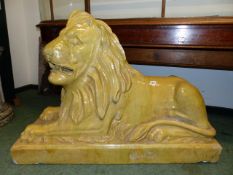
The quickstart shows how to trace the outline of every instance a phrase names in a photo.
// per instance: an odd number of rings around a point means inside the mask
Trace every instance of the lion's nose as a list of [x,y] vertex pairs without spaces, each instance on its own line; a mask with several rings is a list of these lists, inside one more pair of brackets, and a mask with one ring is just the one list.
[[51,61],[51,59],[62,59],[60,58],[64,56],[63,55],[66,51],[67,50],[64,42],[58,39],[56,39],[46,45],[44,48],[43,52],[45,56],[47,61]]
[[48,62],[51,61],[51,60],[53,56],[53,47],[52,47],[48,44],[44,47],[43,52],[43,53],[45,57]]

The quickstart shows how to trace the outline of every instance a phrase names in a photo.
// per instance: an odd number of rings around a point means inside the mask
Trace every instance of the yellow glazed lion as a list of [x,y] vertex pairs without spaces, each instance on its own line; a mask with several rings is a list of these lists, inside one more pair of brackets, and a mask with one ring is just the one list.
[[49,76],[49,81],[54,84],[63,86],[60,107],[50,107],[46,108],[37,121],[33,124],[28,126],[22,136],[24,140],[35,142],[52,142],[51,140],[58,138],[63,138],[63,141],[72,142],[79,141],[99,143],[99,142],[110,143],[172,143],[208,141],[215,135],[215,130],[208,121],[204,101],[198,90],[188,82],[183,79],[174,76],[168,77],[151,77],[145,76],[130,66],[126,60],[124,51],[117,37],[103,21],[97,20],[87,13],[76,11],[71,15],[65,28],[61,31],[59,36],[45,47],[44,52],[46,58],[51,68],[51,72]]

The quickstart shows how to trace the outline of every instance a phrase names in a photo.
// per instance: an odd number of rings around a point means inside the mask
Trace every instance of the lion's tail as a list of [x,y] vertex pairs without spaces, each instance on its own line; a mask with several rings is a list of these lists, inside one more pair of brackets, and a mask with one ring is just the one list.
[[142,140],[147,137],[147,136],[150,132],[155,126],[160,126],[164,125],[169,126],[177,126],[182,128],[193,132],[207,137],[211,137],[215,136],[216,132],[214,128],[213,127],[207,128],[200,128],[196,126],[183,122],[174,121],[170,120],[157,120],[155,121],[154,121],[142,124],[133,129],[130,135],[129,140],[132,142],[136,142]]

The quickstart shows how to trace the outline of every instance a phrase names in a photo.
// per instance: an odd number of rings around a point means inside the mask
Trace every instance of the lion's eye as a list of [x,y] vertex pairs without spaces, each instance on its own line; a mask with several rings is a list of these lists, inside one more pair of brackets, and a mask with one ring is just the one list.
[[82,43],[80,39],[78,37],[74,36],[70,36],[69,38],[68,36],[68,42],[73,45],[80,45]]

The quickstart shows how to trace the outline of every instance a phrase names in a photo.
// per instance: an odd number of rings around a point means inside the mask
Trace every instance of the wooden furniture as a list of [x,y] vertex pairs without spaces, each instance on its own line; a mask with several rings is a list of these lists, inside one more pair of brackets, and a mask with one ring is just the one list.
[[[111,19],[105,20],[110,26],[119,39],[124,48],[128,62],[134,64],[158,65],[182,67],[203,68],[214,69],[233,70],[233,17],[214,17],[210,18],[155,18],[133,19]],[[42,46],[57,37],[61,29],[65,27],[67,20],[57,20],[55,21],[43,21],[37,25],[39,27],[41,32]],[[47,79],[49,72],[49,68],[48,65],[44,73],[40,74],[39,78],[44,83],[39,85],[39,90],[42,94],[59,92],[60,90],[48,83]]]
[[[136,64],[157,65],[203,68],[233,70],[233,17],[211,17],[209,18],[163,18],[125,19],[111,19],[105,20],[111,27],[113,31],[118,37],[126,52],[127,60],[131,63]],[[59,20],[57,21],[43,21],[37,25],[40,29],[43,43],[47,43],[56,37],[60,31],[65,26],[66,22],[65,20]]]

